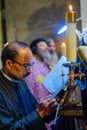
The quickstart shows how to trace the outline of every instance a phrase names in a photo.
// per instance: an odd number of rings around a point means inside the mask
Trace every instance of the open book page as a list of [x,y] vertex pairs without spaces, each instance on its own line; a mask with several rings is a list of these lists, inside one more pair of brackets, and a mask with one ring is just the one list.
[[[69,68],[68,67],[64,67],[63,64],[66,63],[67,63],[66,57],[64,56],[62,56],[59,60],[58,62],[52,70],[44,79],[42,82],[44,85],[48,90],[49,91],[54,91],[54,95],[56,95],[56,92],[58,95],[58,91],[59,93],[62,88],[63,88],[65,82],[66,83],[68,81],[69,77],[68,76],[69,72]],[[61,74],[62,76],[62,71],[64,75],[64,78],[62,78]]]

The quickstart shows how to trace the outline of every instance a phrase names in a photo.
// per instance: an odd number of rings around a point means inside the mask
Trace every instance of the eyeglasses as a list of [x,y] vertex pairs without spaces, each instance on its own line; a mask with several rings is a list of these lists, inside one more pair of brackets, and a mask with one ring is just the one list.
[[14,60],[10,60],[12,61],[23,67],[24,67],[24,68],[26,72],[29,68],[30,70],[30,66],[31,68],[34,64],[34,62],[30,63],[26,63],[22,64]]

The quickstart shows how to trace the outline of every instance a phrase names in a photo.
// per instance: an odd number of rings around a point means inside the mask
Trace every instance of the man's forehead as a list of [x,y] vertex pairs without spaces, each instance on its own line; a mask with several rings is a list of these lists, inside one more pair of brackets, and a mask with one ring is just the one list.
[[49,46],[54,46],[55,48],[55,43],[51,42],[50,44],[49,42]]
[[37,45],[37,47],[42,46],[47,46],[47,44],[43,41],[44,42],[39,42]]
[[18,49],[19,53],[25,53],[23,54],[27,53],[31,53],[32,55],[32,52],[29,47],[25,47],[27,48],[20,48]]
[[34,58],[33,57],[33,55],[30,49],[31,48],[21,48],[17,51],[19,51],[18,57],[20,58],[21,57],[26,57],[30,59]]

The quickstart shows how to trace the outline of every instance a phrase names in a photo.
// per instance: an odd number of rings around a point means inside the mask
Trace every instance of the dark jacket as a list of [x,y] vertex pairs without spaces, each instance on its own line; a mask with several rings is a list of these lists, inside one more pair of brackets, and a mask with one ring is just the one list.
[[14,83],[11,81],[10,81],[3,76],[2,72],[0,72],[0,130],[46,130],[46,128],[43,122],[43,121],[38,114],[38,111],[37,113],[36,109],[38,105],[38,104],[35,98],[34,97],[27,88],[26,83],[23,81],[18,82],[20,83]]

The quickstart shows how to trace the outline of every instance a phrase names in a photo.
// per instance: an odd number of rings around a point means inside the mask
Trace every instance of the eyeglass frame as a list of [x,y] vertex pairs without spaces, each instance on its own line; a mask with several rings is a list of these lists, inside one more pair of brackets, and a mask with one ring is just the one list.
[[10,60],[15,63],[16,63],[21,66],[24,67],[24,68],[26,72],[29,68],[30,70],[30,66],[31,68],[34,64],[34,62],[30,63],[26,63],[22,64],[15,60]]

